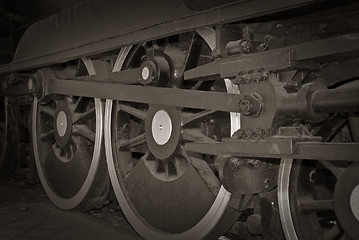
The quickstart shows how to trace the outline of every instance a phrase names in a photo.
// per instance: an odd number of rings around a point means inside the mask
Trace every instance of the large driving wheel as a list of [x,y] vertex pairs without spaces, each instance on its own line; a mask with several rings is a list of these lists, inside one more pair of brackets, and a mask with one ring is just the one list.
[[[232,195],[222,187],[213,166],[214,156],[207,156],[186,152],[183,147],[183,142],[194,141],[214,142],[228,136],[240,127],[237,114],[221,113],[204,110],[180,108],[169,106],[164,103],[160,105],[124,102],[107,100],[105,115],[105,145],[110,177],[117,198],[124,213],[135,230],[146,239],[214,239],[228,230],[238,217],[237,212],[228,205]],[[211,59],[210,54],[214,46],[214,33],[212,28],[199,31],[193,35],[185,49],[180,51],[177,44],[185,41],[174,41],[166,44],[164,52],[168,54],[175,52],[177,57],[183,59],[183,65],[177,66],[177,81],[181,79],[184,70],[197,66]],[[142,46],[135,46],[122,49],[116,62],[114,71],[131,68],[139,67],[146,58],[146,49]],[[239,91],[229,82],[202,82],[186,83],[175,81],[166,86],[211,91],[229,91],[234,93]]]
[[[86,209],[100,205],[108,187],[108,176],[105,164],[102,136],[103,109],[101,100],[74,96],[57,96],[52,98],[44,100],[34,99],[33,108],[32,129],[34,154],[39,177],[43,187],[47,195],[56,206],[63,209],[70,209],[76,207],[80,207]],[[91,60],[87,59],[82,59],[89,75],[96,75],[95,68]]]
[[[308,161],[297,159],[283,159],[280,163],[278,197],[282,226],[287,239],[359,239],[359,166],[350,162],[336,161]],[[338,114],[331,117],[319,127],[313,129],[316,135],[322,136],[324,141],[341,142],[345,142],[358,141],[359,133],[358,129],[359,119],[357,115],[353,114],[347,116]]]

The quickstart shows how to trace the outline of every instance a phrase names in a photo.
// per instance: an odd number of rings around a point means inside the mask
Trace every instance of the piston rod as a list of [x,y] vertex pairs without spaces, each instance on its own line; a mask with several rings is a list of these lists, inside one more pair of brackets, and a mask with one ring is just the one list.
[[[359,89],[358,81],[353,82],[334,89],[327,89],[327,87],[321,83],[317,82],[308,83],[302,86],[302,88],[296,93],[295,98],[295,108],[298,113],[303,120],[314,122],[323,120],[327,117],[329,113],[335,113],[358,112],[359,108]],[[290,106],[286,106],[287,110],[291,108]]]
[[332,89],[320,90],[315,91],[312,96],[312,100],[313,108],[316,113],[329,113],[352,112],[359,112],[359,86],[355,86],[353,87],[349,87]]

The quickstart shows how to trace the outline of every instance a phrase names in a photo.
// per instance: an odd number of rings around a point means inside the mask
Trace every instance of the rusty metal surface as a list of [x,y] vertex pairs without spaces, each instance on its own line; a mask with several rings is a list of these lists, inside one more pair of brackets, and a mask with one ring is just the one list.
[[[84,4],[36,23],[29,28],[24,35],[18,47],[13,63],[0,67],[0,73],[18,70],[29,69],[77,58],[86,55],[112,50],[125,45],[162,37],[214,24],[246,19],[310,4],[318,0],[280,0],[268,2],[263,0],[237,1],[222,7],[194,13],[189,10],[182,1],[176,0],[166,1],[162,0],[144,1],[137,0],[129,2],[109,0],[105,1],[94,0],[90,3]],[[133,21],[134,17],[141,20]]]

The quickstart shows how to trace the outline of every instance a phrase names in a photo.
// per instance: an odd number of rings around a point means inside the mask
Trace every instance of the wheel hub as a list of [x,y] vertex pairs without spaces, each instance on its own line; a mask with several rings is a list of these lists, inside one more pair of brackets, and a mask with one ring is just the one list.
[[359,185],[357,185],[353,190],[350,197],[350,206],[353,214],[358,221],[359,221]]
[[142,68],[140,82],[141,84],[146,85],[153,83],[157,83],[158,77],[158,73],[156,65],[153,61],[146,61],[142,63],[141,68]]
[[334,191],[335,211],[341,225],[344,229],[347,234],[354,238],[359,237],[359,178],[357,177],[359,172],[359,165],[355,165],[347,168],[341,175],[338,180]]
[[155,141],[158,145],[162,145],[166,144],[169,140],[171,136],[172,132],[172,122],[171,118],[166,111],[161,109],[162,110],[157,111],[154,116],[152,122],[152,134]]
[[179,142],[180,137],[181,123],[179,114],[178,110],[174,107],[157,105],[151,105],[148,111],[146,120],[145,124],[146,132],[146,138],[148,146],[152,154],[156,157],[162,160],[170,157],[175,151]]
[[56,109],[55,119],[54,123],[55,135],[56,142],[59,146],[64,147],[68,144],[71,134],[72,130],[72,126],[71,122],[72,122],[71,112],[69,108],[67,103],[65,101],[61,101],[57,104]]
[[142,79],[147,80],[148,79],[150,75],[150,71],[148,67],[144,67],[142,70]]
[[60,137],[63,137],[65,135],[67,128],[67,119],[66,115],[64,111],[60,111],[58,115],[57,114],[56,124],[56,128],[58,133]]

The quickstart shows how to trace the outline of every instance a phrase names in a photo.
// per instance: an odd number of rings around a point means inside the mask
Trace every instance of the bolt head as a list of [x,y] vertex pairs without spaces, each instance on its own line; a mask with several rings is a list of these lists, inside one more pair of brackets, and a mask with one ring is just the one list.
[[147,66],[143,68],[142,71],[142,79],[144,80],[148,80],[150,73],[150,71],[148,67]]
[[158,76],[156,64],[152,61],[146,61],[142,63],[141,68],[140,83],[143,83],[141,84],[146,85],[151,83],[154,81],[156,81]]

